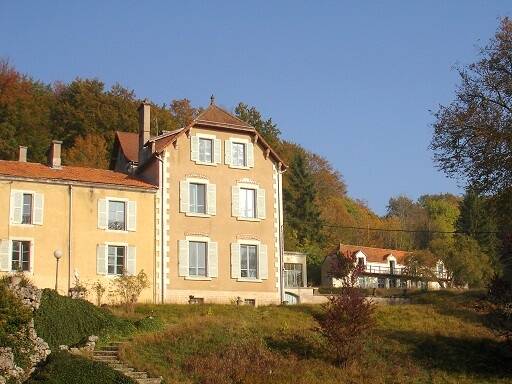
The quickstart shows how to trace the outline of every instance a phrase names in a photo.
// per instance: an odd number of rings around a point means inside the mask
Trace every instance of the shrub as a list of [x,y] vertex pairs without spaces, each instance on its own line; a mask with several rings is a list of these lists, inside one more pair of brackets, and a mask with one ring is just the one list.
[[135,306],[142,291],[150,286],[149,280],[146,273],[142,270],[136,275],[128,275],[126,272],[121,275],[116,277],[113,283],[114,286],[113,295],[118,298],[124,307],[126,312],[133,312]]
[[118,332],[128,331],[135,327],[130,322],[117,318],[107,310],[102,308],[98,308],[91,303],[82,299],[73,299],[60,295],[54,291],[46,288],[43,292],[40,308],[35,312],[34,317],[35,326],[38,336],[42,337],[50,346],[52,350],[62,344],[69,345],[74,345],[79,343],[86,337],[90,335],[100,335],[102,331],[109,329],[114,329]]
[[99,280],[94,283],[93,282],[92,289],[96,296],[96,302],[97,306],[101,306],[102,297],[106,291],[106,288]]
[[342,279],[342,286],[338,294],[329,297],[329,301],[324,306],[324,314],[319,320],[319,331],[325,338],[328,353],[332,353],[335,361],[338,365],[345,365],[356,357],[362,354],[364,346],[368,340],[369,334],[374,324],[373,319],[374,304],[365,298],[364,294],[356,286],[357,278],[359,274],[359,267],[356,266],[354,257],[350,255],[343,255],[337,254],[333,263],[333,277]]
[[97,384],[101,383],[124,384],[135,384],[135,381],[125,376],[106,365],[81,357],[72,355],[65,352],[57,352],[50,355],[44,365],[37,371],[32,376],[27,382],[27,384],[35,384],[39,383],[52,384],[67,384],[71,383],[78,384]]
[[488,296],[490,301],[496,305],[496,308],[494,312],[494,326],[498,334],[504,338],[508,343],[512,345],[512,283],[502,277],[495,275],[488,286]]

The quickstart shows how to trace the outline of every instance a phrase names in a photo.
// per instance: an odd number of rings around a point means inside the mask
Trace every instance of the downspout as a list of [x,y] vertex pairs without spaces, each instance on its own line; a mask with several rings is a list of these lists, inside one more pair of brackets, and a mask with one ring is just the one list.
[[164,233],[165,235],[164,226],[164,190],[164,184],[165,180],[164,173],[164,162],[160,155],[154,156],[159,160],[160,164],[159,180],[161,197],[160,198],[160,215],[161,213],[160,222],[160,243],[161,249],[160,253],[161,261],[161,303],[164,304],[165,298],[165,272],[164,274],[165,267],[164,263],[165,261],[165,257],[164,252],[165,248]]
[[68,190],[69,211],[68,220],[68,294],[71,287],[71,274],[72,246],[72,227],[73,209],[72,211],[73,196],[72,185],[69,185]]
[[281,171],[281,163],[278,163],[278,176],[277,180],[278,184],[278,203],[279,221],[280,243],[279,257],[280,257],[279,263],[280,267],[280,298],[282,304],[285,301],[284,288],[284,228],[283,224],[282,195],[282,174],[286,171]]

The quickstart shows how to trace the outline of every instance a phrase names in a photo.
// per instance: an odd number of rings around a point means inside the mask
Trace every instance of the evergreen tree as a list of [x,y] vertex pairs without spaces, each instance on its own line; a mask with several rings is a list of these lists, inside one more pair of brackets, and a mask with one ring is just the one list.
[[286,221],[295,236],[298,246],[304,246],[308,244],[321,243],[324,237],[322,234],[322,221],[319,209],[316,202],[317,192],[315,187],[314,180],[307,166],[306,157],[301,153],[297,153],[294,157],[290,165],[289,171],[289,182],[287,187],[284,191],[284,204]]
[[497,258],[499,241],[496,233],[497,227],[494,210],[489,201],[481,196],[472,188],[468,188],[460,205],[460,215],[457,221],[456,226],[457,230],[470,236],[477,241],[482,251],[490,257],[495,267],[499,267]]

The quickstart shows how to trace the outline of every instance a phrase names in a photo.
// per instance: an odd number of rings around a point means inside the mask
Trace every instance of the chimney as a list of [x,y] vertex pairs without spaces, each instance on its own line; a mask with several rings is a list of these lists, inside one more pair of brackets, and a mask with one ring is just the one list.
[[145,99],[141,104],[138,109],[139,115],[139,146],[138,157],[139,165],[141,165],[145,159],[145,154],[143,150],[144,145],[147,143],[150,138],[150,106],[149,102]]
[[48,165],[52,168],[56,169],[60,169],[61,167],[61,147],[62,141],[54,140],[53,140],[51,144],[50,150],[48,158]]
[[27,162],[27,147],[25,146],[19,146],[19,157],[18,161],[21,162]]

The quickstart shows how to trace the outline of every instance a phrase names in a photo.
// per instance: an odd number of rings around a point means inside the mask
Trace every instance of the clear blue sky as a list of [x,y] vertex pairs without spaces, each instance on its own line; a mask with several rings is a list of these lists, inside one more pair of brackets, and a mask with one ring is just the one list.
[[499,17],[511,15],[512,2],[508,1],[264,1],[185,1],[172,3],[168,1],[3,1],[0,5],[0,56],[6,57],[21,71],[46,82],[69,81],[76,77],[98,77],[110,85],[116,81],[134,90],[139,97],[147,97],[162,104],[176,98],[188,98],[196,105],[206,106],[213,92],[219,104],[231,110],[239,100],[255,106],[266,116],[270,116],[278,123],[284,137],[326,157],[344,176],[350,196],[368,201],[370,207],[383,214],[390,196],[405,194],[413,198],[426,193],[461,192],[456,183],[434,169],[428,145],[431,137],[433,119],[429,111],[451,100],[458,79],[452,65],[469,63],[476,58],[478,44],[484,44],[497,28]]

